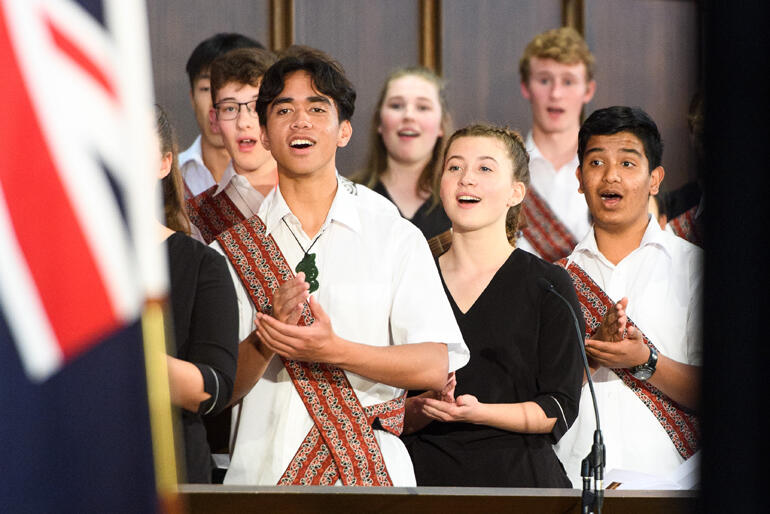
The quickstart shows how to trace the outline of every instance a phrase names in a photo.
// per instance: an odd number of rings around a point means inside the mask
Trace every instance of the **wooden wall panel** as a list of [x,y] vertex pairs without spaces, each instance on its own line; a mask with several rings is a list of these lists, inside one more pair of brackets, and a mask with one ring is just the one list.
[[641,107],[651,115],[658,125],[664,141],[663,165],[666,170],[664,185],[665,190],[674,189],[694,178],[694,155],[689,144],[686,117],[690,99],[697,89],[699,53],[698,44],[698,14],[695,2],[662,0],[591,0],[585,2],[585,21],[586,39],[597,59],[597,91],[588,111],[612,105],[628,105]]
[[521,97],[519,84],[518,61],[527,43],[538,33],[561,25],[561,0],[522,0],[514,2],[506,0],[482,0],[471,2],[460,0],[442,0],[442,51],[443,73],[448,82],[449,101],[457,128],[474,121],[486,121],[510,125],[526,134],[531,124],[531,115],[528,102]]
[[417,0],[389,0],[385,2],[370,0],[352,2],[348,0],[294,0],[295,10],[295,43],[308,45],[321,49],[340,61],[357,90],[356,108],[352,121],[354,130],[350,144],[337,153],[337,165],[341,173],[349,175],[363,166],[368,144],[368,134],[375,103],[383,80],[390,71],[398,67],[416,65],[418,61],[419,12]]
[[185,149],[199,133],[189,99],[190,86],[184,67],[191,52],[200,41],[219,32],[238,32],[256,39],[267,46],[269,42],[268,0],[227,0],[215,2],[204,0],[147,0],[154,84],[156,100],[166,108],[177,129],[181,150]]

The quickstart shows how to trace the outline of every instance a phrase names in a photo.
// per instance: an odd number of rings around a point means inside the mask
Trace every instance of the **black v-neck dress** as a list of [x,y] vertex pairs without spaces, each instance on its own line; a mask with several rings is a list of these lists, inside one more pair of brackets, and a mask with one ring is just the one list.
[[462,334],[471,354],[469,364],[458,370],[455,395],[472,394],[482,403],[513,403],[535,401],[548,416],[558,419],[550,434],[522,434],[476,424],[432,422],[421,431],[403,438],[413,460],[417,482],[421,486],[567,487],[572,487],[552,448],[573,422],[577,415],[583,374],[579,349],[573,321],[566,306],[554,295],[546,292],[536,283],[539,276],[548,279],[571,304],[578,316],[581,310],[570,279],[566,271],[525,251],[516,249],[498,271],[487,287],[465,314],[460,311],[442,279],[443,284]]
[[[446,231],[451,228],[451,222],[445,212],[440,202],[434,206],[430,197],[419,207],[412,218],[406,218],[422,231],[427,240]],[[373,190],[383,196],[396,205],[392,198],[382,182],[377,182]]]

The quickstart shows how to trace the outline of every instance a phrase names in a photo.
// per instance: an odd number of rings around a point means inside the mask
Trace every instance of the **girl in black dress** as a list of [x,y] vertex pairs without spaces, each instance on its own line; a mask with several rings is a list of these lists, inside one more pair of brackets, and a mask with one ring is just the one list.
[[570,487],[570,483],[552,448],[576,418],[583,375],[574,324],[565,305],[538,286],[537,278],[544,277],[581,312],[570,278],[564,270],[515,247],[519,212],[529,179],[528,158],[521,136],[511,130],[485,125],[473,125],[455,132],[448,142],[440,184],[440,197],[453,226],[452,246],[436,261],[456,318],[471,353],[470,363],[452,376],[443,392],[430,392],[408,400],[404,438],[413,460],[418,486]]
[[433,192],[435,179],[440,170],[444,141],[452,129],[443,80],[429,69],[421,67],[400,68],[388,76],[381,91],[374,115],[370,132],[369,150],[366,168],[353,179],[384,196],[396,205],[402,215],[418,227],[428,239],[449,230],[450,222]]
[[165,242],[169,263],[170,296],[174,344],[169,344],[170,354],[166,356],[172,405],[180,407],[186,472],[185,481],[199,483],[211,482],[212,462],[202,416],[218,413],[226,407],[231,397],[236,369],[238,346],[237,302],[233,285],[224,259],[220,254],[188,236],[190,227],[183,205],[183,184],[177,163],[177,149],[171,125],[165,113],[160,107],[156,107],[158,136],[161,149],[161,168],[159,174],[163,190],[166,225],[159,225],[159,238]]

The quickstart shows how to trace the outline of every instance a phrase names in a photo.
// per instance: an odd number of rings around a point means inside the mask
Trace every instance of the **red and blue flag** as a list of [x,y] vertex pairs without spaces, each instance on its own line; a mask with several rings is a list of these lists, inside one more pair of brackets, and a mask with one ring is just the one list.
[[165,290],[165,263],[154,235],[158,198],[153,193],[158,146],[154,129],[146,16],[143,2],[131,0],[0,0],[0,317],[0,446],[0,510],[12,512],[149,512],[157,508],[145,370],[139,318],[147,297],[161,298]]

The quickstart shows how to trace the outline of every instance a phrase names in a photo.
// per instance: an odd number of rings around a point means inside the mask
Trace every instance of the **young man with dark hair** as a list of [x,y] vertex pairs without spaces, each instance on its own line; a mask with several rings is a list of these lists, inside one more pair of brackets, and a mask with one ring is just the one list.
[[[594,112],[580,128],[578,151],[580,165],[576,174],[594,222],[593,227],[568,258],[561,261],[573,278],[589,331],[585,346],[591,364],[606,449],[607,470],[624,469],[665,477],[697,450],[697,420],[693,414],[698,404],[701,348],[700,309],[702,286],[702,250],[664,230],[647,212],[650,195],[656,195],[665,173],[661,163],[663,145],[656,124],[642,109],[624,107],[612,107]],[[557,445],[557,452],[574,486],[579,487],[581,462],[591,448],[595,424],[590,395],[584,388],[578,419]]]
[[239,301],[241,343],[234,399],[244,398],[234,413],[236,429],[232,461],[224,483],[259,485],[415,485],[411,460],[398,436],[402,427],[405,389],[442,389],[447,383],[447,373],[464,365],[469,357],[423,235],[383,197],[338,175],[335,166],[336,150],[348,144],[352,131],[351,122],[356,92],[337,63],[316,50],[292,49],[266,72],[257,103],[262,132],[260,137],[277,162],[279,185],[261,204],[259,214],[219,235],[213,245],[228,257]]
[[260,129],[256,106],[260,83],[263,75],[276,59],[273,53],[266,50],[254,48],[241,48],[229,52],[215,59],[210,66],[212,108],[209,113],[212,132],[221,136],[225,148],[231,160],[218,183],[188,201],[187,208],[192,222],[199,230],[202,240],[208,244],[221,232],[257,213],[261,203],[277,182],[276,164],[269,151],[260,142]]
[[530,155],[531,184],[522,208],[527,223],[517,246],[552,262],[568,255],[590,228],[589,216],[584,200],[578,192],[574,172],[578,165],[576,150],[583,106],[592,99],[595,91],[594,72],[594,58],[582,36],[572,28],[564,27],[539,34],[527,46],[520,60],[521,94],[531,103],[533,123],[532,128],[526,139],[527,150]]
[[191,146],[179,155],[179,162],[185,183],[188,197],[193,197],[214,185],[220,180],[230,160],[230,156],[223,145],[221,136],[213,132],[209,120],[209,112],[212,106],[210,87],[210,67],[213,60],[231,50],[239,48],[265,48],[262,44],[241,34],[231,33],[219,33],[203,41],[196,46],[186,64],[186,70],[190,84],[190,98],[200,133]]

